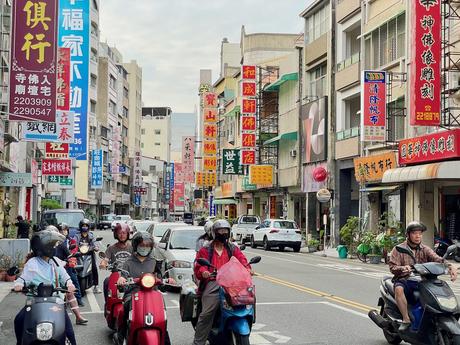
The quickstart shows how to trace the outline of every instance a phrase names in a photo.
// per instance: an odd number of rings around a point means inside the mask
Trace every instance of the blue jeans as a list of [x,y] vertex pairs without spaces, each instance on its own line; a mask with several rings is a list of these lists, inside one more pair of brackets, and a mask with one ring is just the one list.
[[78,302],[79,301],[80,302],[82,297],[81,294],[81,290],[78,279],[76,270],[75,269],[75,268],[66,267],[66,270],[71,279],[74,286],[75,286],[76,290],[74,293],[75,296]]

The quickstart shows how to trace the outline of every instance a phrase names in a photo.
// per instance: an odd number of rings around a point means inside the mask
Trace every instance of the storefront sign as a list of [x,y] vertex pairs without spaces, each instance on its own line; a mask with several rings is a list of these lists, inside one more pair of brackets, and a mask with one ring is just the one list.
[[226,182],[222,184],[222,197],[225,198],[233,197],[234,196],[233,183],[234,182]]
[[251,184],[264,185],[264,186],[273,184],[273,166],[271,165],[251,165],[249,168],[249,179]]
[[59,0],[45,0],[37,1],[15,0],[12,5],[11,55],[10,64],[11,68],[9,84],[10,88],[9,108],[10,112],[9,121],[38,121],[55,122],[56,116],[56,89],[58,13]]
[[242,96],[244,97],[249,96],[247,97],[252,97],[256,96],[256,84],[255,82],[251,82],[244,81],[242,84],[241,91],[242,89]]
[[67,187],[73,186],[73,179],[66,176],[59,176],[59,184],[62,186],[69,186]]
[[174,202],[175,198],[174,194],[175,194],[174,188],[175,184],[175,165],[174,163],[170,163],[170,187],[169,185],[170,192],[169,207],[170,211],[174,211]]
[[136,187],[142,187],[143,183],[142,173],[141,160],[141,152],[136,150],[135,155],[134,161],[133,178],[133,186]]
[[18,173],[0,172],[0,186],[3,187],[32,187],[32,174],[30,173]]
[[254,65],[243,65],[242,68],[241,72],[243,80],[244,79],[251,80],[255,80],[256,78],[256,66]]
[[134,196],[134,205],[138,207],[140,207],[142,202],[141,194],[135,193]]
[[384,172],[390,169],[393,169],[397,167],[396,160],[396,156],[394,152],[389,152],[384,154],[372,156],[356,158],[354,159],[355,175],[356,180],[361,183],[376,181],[380,181],[383,177]]
[[213,124],[205,124],[204,127],[204,137],[205,139],[216,140],[217,136],[217,125]]
[[222,173],[224,174],[233,175],[237,175],[242,174],[242,167],[240,164],[240,150],[238,149],[223,149],[222,164]]
[[381,142],[385,141],[386,121],[386,72],[382,71],[363,71],[362,78],[362,118],[363,124],[362,141]]
[[242,147],[245,148],[255,148],[256,144],[256,135],[252,133],[243,133],[242,136]]
[[217,173],[213,172],[197,172],[196,175],[196,185],[199,187],[203,187],[216,186],[217,182]]
[[68,176],[70,176],[72,172],[72,163],[70,159],[43,159],[42,162],[42,175]]
[[74,143],[74,113],[67,111],[56,111],[56,122],[24,122],[22,127],[23,139],[26,141],[57,142],[66,143]]
[[241,165],[250,165],[255,164],[255,150],[241,150]]
[[242,182],[242,189],[245,191],[250,191],[258,189],[256,184],[251,184],[249,181],[249,176],[244,176]]
[[204,93],[202,98],[203,100],[203,108],[217,108],[218,106],[218,97],[216,93],[208,92],[206,93]]
[[31,160],[31,165],[32,183],[34,185],[38,185],[38,164],[36,160],[34,159]]
[[454,130],[444,131],[419,137],[402,140],[399,143],[399,164],[404,165],[417,164],[426,162],[443,160],[447,159],[460,157],[460,129],[456,129]]
[[92,150],[91,153],[91,189],[102,189],[103,187],[103,152],[102,148],[97,150]]
[[245,115],[241,117],[241,130],[244,131],[255,131],[256,129],[256,117],[254,116]]
[[303,137],[301,142],[303,143],[302,148],[302,163],[309,163],[326,160],[327,144],[327,121],[326,117],[327,111],[327,98],[324,97],[302,106],[301,113],[301,132]]
[[204,170],[209,170],[216,171],[217,169],[217,158],[215,157],[205,157],[203,158],[204,166]]
[[243,100],[242,98],[242,113],[245,114],[256,114],[257,108],[257,104],[256,99],[248,99],[244,98]]
[[70,111],[70,64],[71,66],[70,57],[70,48],[64,48],[60,47],[62,48],[58,48],[58,58],[57,81],[56,91],[57,95],[57,109],[59,110]]
[[195,137],[186,136],[182,138],[182,163],[184,171],[184,182],[190,183],[194,183],[194,174],[195,166],[194,162],[195,156]]
[[69,156],[69,144],[63,143],[52,143],[48,142],[46,143],[45,144],[45,157],[48,158],[68,158]]
[[87,160],[87,136],[89,79],[90,39],[90,1],[59,0],[59,47],[70,48],[71,64],[71,75],[70,110],[75,111],[74,131],[75,137],[71,147],[71,157],[75,157],[78,160]]
[[276,218],[276,196],[270,196],[270,218]]
[[204,143],[204,154],[207,155],[215,155],[217,152],[217,145],[216,141],[209,141],[205,140]]
[[179,183],[178,182],[175,186],[174,197],[174,207],[177,208],[183,208],[185,204],[185,186],[183,182]]
[[412,57],[409,83],[410,81],[410,124],[420,126],[434,126],[440,124],[441,90],[441,54],[442,50],[441,43],[442,17],[441,19],[441,0],[411,0],[413,20],[411,24],[412,32]]
[[217,122],[217,108],[204,108],[203,112],[204,114],[204,121],[207,123],[213,123]]

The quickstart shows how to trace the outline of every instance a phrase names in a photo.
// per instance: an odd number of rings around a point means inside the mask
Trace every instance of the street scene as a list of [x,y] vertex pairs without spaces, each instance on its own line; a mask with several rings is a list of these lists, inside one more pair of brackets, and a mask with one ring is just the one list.
[[460,282],[457,278],[460,265],[460,8],[459,0],[225,0],[209,3],[193,0],[109,0],[0,0],[0,345],[63,345],[90,344],[139,345],[371,344],[460,345]]

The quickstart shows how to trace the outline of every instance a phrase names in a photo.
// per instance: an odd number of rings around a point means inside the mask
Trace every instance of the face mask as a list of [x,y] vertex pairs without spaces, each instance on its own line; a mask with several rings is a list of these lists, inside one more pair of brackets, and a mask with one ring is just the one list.
[[145,257],[149,255],[151,251],[151,248],[149,247],[138,247],[137,250],[137,254],[143,257]]
[[223,243],[227,242],[229,238],[229,234],[227,233],[222,234],[218,233],[216,233],[215,236],[215,240],[216,240]]

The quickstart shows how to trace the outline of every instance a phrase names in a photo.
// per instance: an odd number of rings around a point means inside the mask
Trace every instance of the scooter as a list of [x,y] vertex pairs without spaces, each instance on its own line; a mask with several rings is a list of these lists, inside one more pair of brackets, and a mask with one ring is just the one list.
[[[232,305],[230,300],[227,295],[226,291],[221,287],[219,291],[220,310],[215,316],[212,329],[207,339],[211,345],[221,345],[225,344],[232,345],[249,345],[249,337],[252,329],[252,325],[255,321],[255,305]],[[195,329],[201,310],[200,300],[195,305],[195,309],[192,313],[191,323]],[[217,270],[208,260],[201,258],[196,261],[201,265],[214,269],[212,276],[217,276]],[[180,311],[184,311],[186,301],[185,294],[191,295],[186,291],[187,287],[185,285],[181,293],[180,304]],[[259,255],[250,260],[249,265],[258,263],[262,260]],[[253,291],[254,287],[250,287],[251,291]],[[195,300],[198,298],[194,296]]]
[[[95,246],[90,245],[86,244],[79,245],[78,252],[73,255],[78,259],[78,263],[75,267],[77,274],[81,291],[81,295],[84,296],[86,295],[86,290],[94,286],[92,271],[92,261],[93,253],[95,250]],[[99,237],[94,240],[97,242],[102,240],[102,237]]]
[[51,285],[40,284],[39,286],[30,285],[23,288],[22,292],[29,295],[26,304],[26,314],[23,327],[24,333],[22,339],[22,345],[52,344],[61,345],[66,345],[65,324],[65,317],[66,309],[64,300],[55,294],[58,293],[67,293],[67,290],[60,288],[56,288]]
[[[391,344],[400,344],[403,340],[411,344],[422,345],[460,345],[460,325],[458,321],[460,314],[460,308],[453,292],[446,282],[437,278],[441,275],[446,274],[446,266],[442,263],[433,263],[417,264],[413,251],[403,246],[396,246],[396,251],[410,256],[414,262],[411,275],[408,279],[418,282],[418,290],[414,295],[416,303],[408,307],[412,325],[406,330],[400,332],[399,327],[402,321],[402,317],[396,304],[392,277],[384,277],[381,282],[380,290],[381,296],[378,301],[380,312],[372,310],[367,314],[373,322],[382,329],[386,340]],[[450,245],[444,255],[444,259],[457,250],[459,245]]]
[[[165,308],[162,293],[155,288],[165,285],[164,281],[154,276],[153,274],[148,273],[136,279],[128,278],[128,285],[118,287],[119,291],[124,292],[129,292],[130,296],[124,296],[124,308],[127,308],[129,316],[127,323],[126,339],[119,339],[117,335],[119,332],[114,333],[113,342],[118,345],[164,345],[167,338],[166,326],[167,322]],[[119,329],[124,326],[120,318],[116,327]]]
[[[454,243],[451,240],[447,239],[442,239],[437,237],[436,236],[435,241],[434,249],[437,255],[442,257],[444,256],[446,252],[448,247]],[[447,259],[452,259],[456,261],[456,262],[460,262],[460,254],[458,250],[456,250],[448,256]]]

